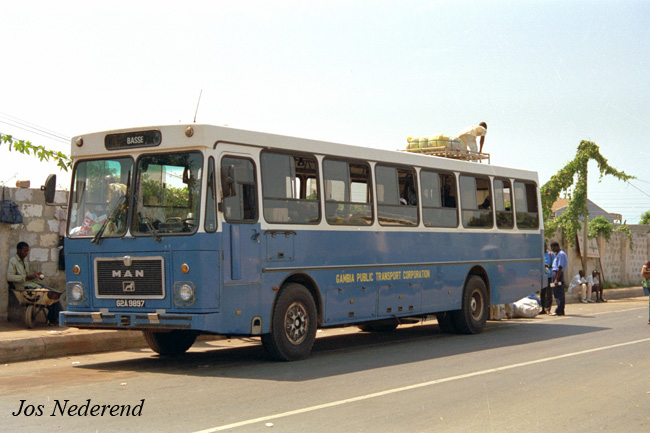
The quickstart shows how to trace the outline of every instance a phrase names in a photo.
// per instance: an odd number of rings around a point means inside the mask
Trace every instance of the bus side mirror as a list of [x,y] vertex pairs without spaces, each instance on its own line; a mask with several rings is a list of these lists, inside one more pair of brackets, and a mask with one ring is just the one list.
[[222,170],[221,175],[222,191],[222,195],[223,199],[236,196],[235,179],[235,165],[229,165],[226,170]]
[[51,173],[46,180],[45,185],[41,186],[41,190],[44,191],[45,200],[46,204],[50,205],[54,203],[54,201],[56,190],[56,175]]

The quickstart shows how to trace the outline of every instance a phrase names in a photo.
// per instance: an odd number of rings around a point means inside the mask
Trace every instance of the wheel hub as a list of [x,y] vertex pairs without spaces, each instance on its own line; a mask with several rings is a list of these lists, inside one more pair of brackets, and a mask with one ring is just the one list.
[[287,338],[292,344],[297,345],[301,343],[306,337],[309,323],[306,308],[301,303],[295,302],[288,308],[285,318],[285,331]]

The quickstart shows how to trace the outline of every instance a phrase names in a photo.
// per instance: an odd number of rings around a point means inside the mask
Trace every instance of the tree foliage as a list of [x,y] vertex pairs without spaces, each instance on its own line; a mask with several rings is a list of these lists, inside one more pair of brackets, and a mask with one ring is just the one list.
[[22,154],[35,156],[41,161],[48,161],[52,160],[56,162],[58,167],[65,171],[71,168],[72,162],[70,156],[58,151],[49,150],[42,146],[37,146],[28,141],[16,139],[9,135],[0,134],[0,145],[7,144],[10,151],[15,150]]
[[[600,152],[599,148],[594,142],[582,140],[579,145],[574,159],[567,164],[546,183],[540,189],[546,236],[550,237],[559,227],[563,230],[569,242],[573,243],[577,233],[581,226],[580,219],[588,217],[587,198],[588,163],[591,159],[597,162],[601,179],[604,175],[610,175],[620,180],[625,181],[635,178],[610,166]],[[570,196],[566,211],[556,218],[551,220],[551,208],[562,192]]]
[[650,210],[641,215],[640,224],[646,225],[650,225]]

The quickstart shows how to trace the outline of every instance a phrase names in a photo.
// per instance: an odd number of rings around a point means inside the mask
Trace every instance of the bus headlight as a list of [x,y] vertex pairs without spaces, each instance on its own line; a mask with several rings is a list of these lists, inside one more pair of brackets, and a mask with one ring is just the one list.
[[69,282],[67,285],[67,295],[68,303],[75,305],[79,305],[86,301],[85,290],[81,282]]
[[195,287],[193,283],[189,282],[176,282],[174,285],[174,301],[177,306],[188,306],[193,304],[195,300]]

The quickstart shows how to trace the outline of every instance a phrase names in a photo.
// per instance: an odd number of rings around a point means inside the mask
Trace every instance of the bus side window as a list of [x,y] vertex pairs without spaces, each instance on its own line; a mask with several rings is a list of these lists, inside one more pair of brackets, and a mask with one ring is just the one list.
[[257,190],[256,183],[255,168],[254,164],[251,160],[237,157],[223,157],[221,163],[221,170],[222,174],[227,173],[232,179],[231,192],[235,193],[223,199],[223,210],[225,219],[229,222],[250,223],[257,222],[258,218]]
[[416,185],[415,181],[416,177],[415,170],[411,169],[393,167],[389,166],[377,165],[375,170],[377,187],[378,218],[381,225],[392,226],[416,226],[418,222],[417,195]]
[[489,228],[493,227],[492,209],[492,202],[490,194],[490,182],[489,178],[481,176],[461,175],[460,181],[462,217],[463,226],[467,228]]
[[326,218],[329,224],[338,225],[372,225],[372,196],[370,192],[370,167],[364,163],[352,163],[341,161],[325,159],[323,165],[325,188],[325,200]]
[[217,228],[216,207],[216,196],[217,198],[216,189],[215,168],[214,157],[209,157],[208,168],[207,185],[206,204],[205,229],[206,232],[215,232]]
[[269,152],[263,152],[261,157],[263,201],[264,207],[264,217],[267,222],[274,223],[309,224],[319,223],[320,217],[319,192],[317,170],[317,161],[314,157],[301,155],[292,155]]
[[424,225],[431,227],[457,227],[458,223],[457,204],[456,198],[457,194],[455,176],[447,173],[438,173],[425,170],[421,170],[421,177],[422,203]]
[[535,184],[531,182],[514,181],[515,203],[517,227],[520,229],[539,229],[539,213],[537,201],[537,188]]
[[510,229],[514,227],[513,211],[512,206],[512,197],[511,184],[509,180],[495,179],[494,184],[495,207],[496,215],[497,227],[503,229]]

